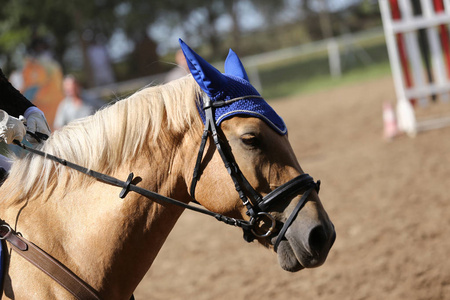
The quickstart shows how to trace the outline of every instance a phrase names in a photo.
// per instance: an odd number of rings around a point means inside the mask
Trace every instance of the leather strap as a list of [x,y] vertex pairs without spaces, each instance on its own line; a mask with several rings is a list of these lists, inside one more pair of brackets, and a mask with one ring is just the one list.
[[274,244],[274,251],[277,252],[279,244],[283,239],[287,230],[295,219],[299,212],[303,207],[307,201],[308,196],[315,187],[316,186],[314,182],[312,186],[304,193],[299,201],[291,214],[284,224],[279,234],[278,235],[276,242]]
[[[246,214],[251,217],[250,222],[250,226],[256,224],[261,213],[265,213],[274,203],[280,199],[285,199],[297,194],[301,191],[310,188],[305,193],[291,215],[282,228],[274,245],[275,252],[276,251],[288,228],[291,224],[306,201],[313,186],[318,189],[320,182],[316,184],[311,176],[307,174],[300,175],[282,185],[263,197],[254,189],[240,170],[234,158],[230,147],[225,138],[220,130],[216,125],[214,109],[222,106],[228,103],[217,101],[213,102],[209,99],[203,102],[203,111],[205,115],[205,126],[193,174],[190,190],[191,197],[195,199],[195,189],[200,176],[199,171],[207,139],[210,132],[215,145],[230,176],[233,181],[240,198],[247,210]],[[244,238],[248,243],[255,239],[256,235],[253,230],[249,230],[243,227],[244,233]],[[249,197],[245,194],[248,193]]]
[[0,226],[0,239],[5,240],[6,240],[11,244],[13,245],[18,249],[22,251],[26,251],[27,249],[27,244],[22,241],[22,240],[18,238],[18,235],[13,232],[9,225],[3,224],[1,225]]
[[[237,192],[244,206],[246,206],[247,210],[246,215],[257,219],[258,213],[253,205],[248,198],[244,190],[242,189],[241,184],[245,186],[245,190],[251,195],[253,201],[256,203],[260,201],[261,197],[248,182],[240,170],[234,158],[228,143],[221,142],[221,139],[226,140],[222,133],[218,128],[215,123],[214,113],[213,108],[210,103],[204,105],[204,110],[206,118],[206,122],[209,122],[211,134],[217,150],[220,155],[225,167],[234,183]],[[240,178],[241,182],[238,182]]]
[[195,191],[196,187],[200,174],[199,172],[201,163],[202,161],[203,155],[208,137],[209,131],[209,127],[210,123],[208,121],[205,126],[204,133],[203,131],[202,138],[200,148],[197,157],[196,164],[194,168],[193,174],[193,178],[191,183],[190,192],[191,197],[196,201],[195,198]]
[[207,215],[214,217],[219,221],[231,225],[243,228],[245,230],[249,230],[253,226],[250,222],[225,216],[221,214],[212,212],[202,208],[190,205],[180,201],[159,194],[132,184],[132,174],[131,172],[126,182],[105,174],[91,170],[71,162],[65,160],[55,156],[27,146],[14,139],[14,143],[24,149],[32,153],[46,158],[78,171],[82,173],[97,179],[102,182],[123,188],[120,195],[125,196],[130,191],[135,192],[159,203],[168,203]]
[[57,282],[75,297],[80,300],[100,300],[100,298],[95,290],[70,270],[37,246],[20,236],[7,225],[3,223],[0,227],[0,239],[4,239],[10,243],[12,249],[50,277]]
[[257,204],[261,212],[262,211],[267,211],[272,204],[276,201],[280,199],[285,199],[297,194],[302,190],[304,190],[314,183],[314,179],[310,175],[305,173],[298,176],[278,187],[262,198],[264,200]]

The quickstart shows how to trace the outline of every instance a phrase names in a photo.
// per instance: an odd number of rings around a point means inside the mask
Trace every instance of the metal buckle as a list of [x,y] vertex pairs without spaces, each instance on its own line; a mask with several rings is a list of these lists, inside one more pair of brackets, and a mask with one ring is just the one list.
[[12,232],[12,228],[8,225],[6,224],[2,224],[1,226],[0,224],[0,228],[3,227],[4,227],[8,230],[7,231],[5,234],[1,235],[0,236],[0,240],[2,240],[6,239],[6,238],[9,234],[10,233]]
[[[253,229],[252,227],[251,231],[257,238],[264,238],[270,236],[274,231],[276,227],[276,221],[274,217],[270,214],[265,212],[259,212],[256,218],[254,218],[251,222],[253,225]],[[260,234],[255,231],[254,228],[256,227],[260,228],[257,226],[262,220],[262,219],[264,216],[270,219],[271,221],[271,225],[269,229],[264,234]]]

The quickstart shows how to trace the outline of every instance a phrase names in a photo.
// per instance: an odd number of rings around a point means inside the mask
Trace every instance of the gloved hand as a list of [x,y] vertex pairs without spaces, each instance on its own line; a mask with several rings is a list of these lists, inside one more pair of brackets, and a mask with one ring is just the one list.
[[[48,136],[50,136],[51,132],[49,126],[43,113],[43,112],[36,107],[30,107],[25,111],[24,115],[26,119],[27,130],[33,133],[37,133],[36,132],[44,134]],[[30,143],[35,144],[40,143],[35,138],[28,134],[27,133],[26,138]]]
[[26,129],[22,121],[14,117],[10,116],[4,111],[0,109],[0,140],[4,140],[6,143],[11,144],[15,140],[22,141],[22,140],[26,133]]

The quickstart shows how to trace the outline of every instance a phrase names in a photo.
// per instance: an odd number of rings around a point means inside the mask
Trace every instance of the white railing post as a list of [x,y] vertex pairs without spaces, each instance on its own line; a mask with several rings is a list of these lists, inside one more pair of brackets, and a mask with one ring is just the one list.
[[329,59],[330,73],[333,78],[336,78],[341,77],[342,73],[341,69],[341,65],[340,54],[339,45],[336,40],[337,39],[331,38],[327,40],[327,47],[328,55]]

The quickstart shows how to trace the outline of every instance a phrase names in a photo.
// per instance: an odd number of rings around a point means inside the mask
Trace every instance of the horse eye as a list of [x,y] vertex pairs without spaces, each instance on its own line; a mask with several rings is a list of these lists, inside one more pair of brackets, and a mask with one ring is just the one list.
[[253,134],[245,134],[241,136],[241,139],[244,144],[248,146],[255,147],[258,145],[258,141],[257,137]]

